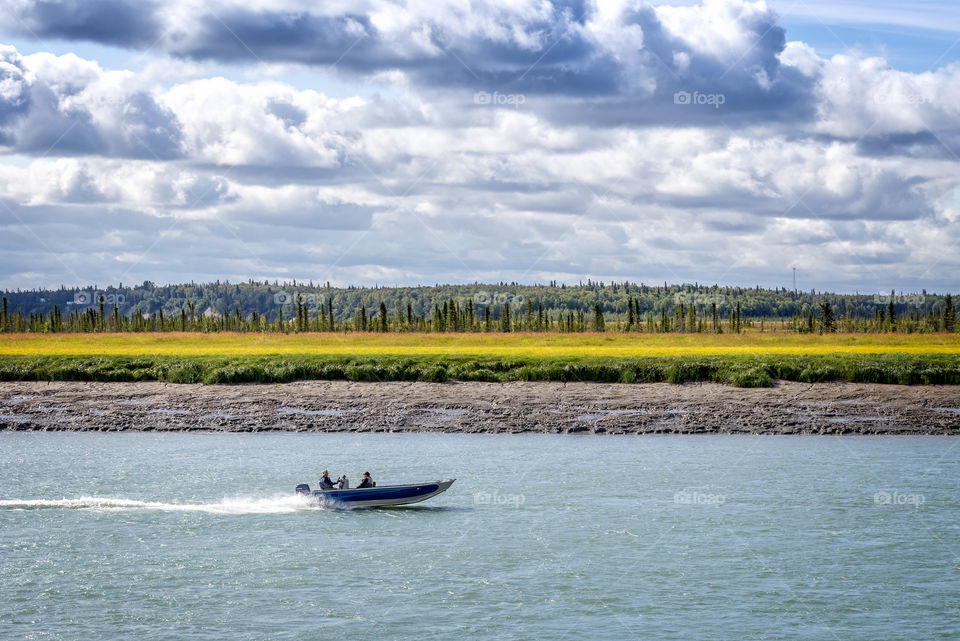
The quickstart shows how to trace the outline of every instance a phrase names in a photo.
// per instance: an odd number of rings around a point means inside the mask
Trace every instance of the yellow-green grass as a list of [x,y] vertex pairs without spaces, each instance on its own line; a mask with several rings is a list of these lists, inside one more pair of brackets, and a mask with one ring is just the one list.
[[702,356],[827,355],[888,354],[960,354],[960,334],[862,334],[806,335],[755,332],[738,335],[690,334],[540,334],[532,333],[498,334],[336,333],[277,334],[122,333],[118,334],[18,334],[0,335],[0,356],[219,356],[223,357],[285,355],[373,356],[422,356],[518,358],[654,357]]

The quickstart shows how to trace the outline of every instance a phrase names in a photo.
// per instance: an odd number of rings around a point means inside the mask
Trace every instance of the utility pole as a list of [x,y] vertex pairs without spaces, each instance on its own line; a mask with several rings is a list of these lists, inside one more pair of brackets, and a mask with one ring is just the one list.
[[795,294],[797,290],[796,285],[796,267],[792,267],[793,273],[793,290]]

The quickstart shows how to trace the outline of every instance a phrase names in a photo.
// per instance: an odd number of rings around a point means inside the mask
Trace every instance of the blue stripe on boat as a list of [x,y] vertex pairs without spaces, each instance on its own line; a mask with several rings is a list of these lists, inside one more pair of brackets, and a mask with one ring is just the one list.
[[437,484],[426,484],[418,486],[391,488],[380,488],[335,490],[312,493],[316,496],[335,501],[346,503],[373,500],[389,500],[411,498],[434,492],[440,488]]
[[355,488],[349,489],[317,490],[311,491],[308,484],[301,484],[296,486],[295,490],[298,495],[307,495],[322,504],[326,504],[334,507],[338,505],[348,505],[352,507],[368,507],[397,506],[421,502],[445,491],[454,483],[456,479],[448,479],[418,484],[390,485],[371,488]]

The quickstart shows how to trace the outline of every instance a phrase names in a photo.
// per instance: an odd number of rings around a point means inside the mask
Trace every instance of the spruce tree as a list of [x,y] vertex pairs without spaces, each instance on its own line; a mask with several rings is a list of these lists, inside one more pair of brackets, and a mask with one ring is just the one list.
[[591,324],[592,331],[601,332],[605,331],[605,324],[603,312],[599,303],[593,305],[593,316]]
[[829,301],[824,300],[820,304],[820,315],[821,333],[831,333],[835,331],[836,327],[834,315]]

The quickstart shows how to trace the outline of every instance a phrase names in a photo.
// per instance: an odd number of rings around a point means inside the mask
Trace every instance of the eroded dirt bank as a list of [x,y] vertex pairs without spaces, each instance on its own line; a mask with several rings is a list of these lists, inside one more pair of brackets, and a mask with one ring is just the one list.
[[664,384],[627,385],[578,383],[356,383],[341,381],[314,381],[272,385],[207,386],[149,383],[30,382],[0,383],[0,430],[147,431],[178,430],[247,431],[390,431],[654,433],[761,433],[960,434],[960,387],[916,387],[839,383],[807,384],[784,382],[771,389],[743,389],[712,383],[678,385]]

